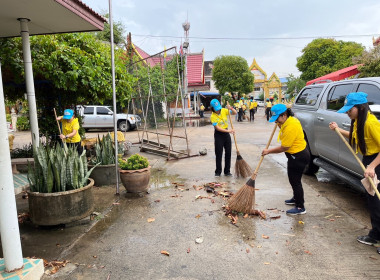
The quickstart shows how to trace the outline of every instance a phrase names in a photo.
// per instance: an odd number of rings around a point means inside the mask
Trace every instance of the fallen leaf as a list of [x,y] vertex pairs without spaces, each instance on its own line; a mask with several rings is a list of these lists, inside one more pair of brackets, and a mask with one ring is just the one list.
[[197,216],[194,217],[198,219],[201,217],[202,217],[199,213]]
[[329,215],[324,217],[324,218],[328,218],[334,215],[332,214]]
[[161,254],[168,256],[170,255],[169,252],[162,250],[161,249]]
[[300,224],[304,224],[304,222],[302,221],[297,222]]
[[262,245],[258,245],[257,248],[262,248]]
[[377,260],[377,258],[371,256],[368,258],[375,260]]
[[271,216],[268,218],[273,219],[277,219],[281,218],[281,215],[277,215],[279,216]]
[[250,215],[247,214],[246,213],[243,217],[244,218],[246,218]]
[[61,245],[57,243],[56,246],[58,247],[62,246]]
[[246,253],[249,253],[250,251],[250,249],[248,248],[246,248]]
[[114,202],[113,205],[120,205],[120,203],[118,202]]
[[190,253],[190,246],[187,250],[187,253]]
[[155,220],[155,218],[148,218],[147,221],[149,223],[156,221]]
[[95,256],[94,254],[93,258],[97,258],[96,254]]
[[262,238],[267,239],[269,239],[269,236],[267,236],[263,234],[262,237]]
[[335,221],[335,219],[329,219],[329,221]]
[[310,251],[306,250],[304,252],[310,255],[312,255],[312,253]]
[[268,262],[264,262],[264,265],[270,265],[272,263]]
[[161,201],[158,199],[157,200],[153,201],[157,203]]

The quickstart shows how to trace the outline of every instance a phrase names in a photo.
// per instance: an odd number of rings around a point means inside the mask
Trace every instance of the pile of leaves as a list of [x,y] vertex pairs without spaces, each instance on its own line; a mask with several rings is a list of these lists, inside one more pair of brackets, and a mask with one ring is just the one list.
[[59,269],[66,266],[66,265],[70,262],[66,260],[62,261],[52,261],[50,262],[44,259],[44,266],[47,270],[46,269],[45,274],[50,275],[57,273]]

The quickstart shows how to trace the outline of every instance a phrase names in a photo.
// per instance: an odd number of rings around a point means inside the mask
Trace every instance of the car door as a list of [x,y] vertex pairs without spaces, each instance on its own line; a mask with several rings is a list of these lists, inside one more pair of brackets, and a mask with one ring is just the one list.
[[350,120],[346,114],[341,114],[336,112],[344,105],[345,96],[353,90],[353,83],[346,83],[335,85],[327,89],[328,90],[328,94],[324,96],[316,115],[315,128],[316,145],[320,156],[327,160],[336,164],[340,164],[339,161],[340,139],[338,135],[329,129],[329,123],[335,121],[340,128],[347,129],[350,125]]
[[[379,84],[375,83],[365,82],[361,82],[358,86],[356,90],[358,92],[363,92],[368,94],[367,99],[369,104],[373,111],[375,111],[374,108],[376,105],[380,105],[380,91]],[[348,167],[355,172],[361,175],[364,174],[360,166],[357,162],[352,154],[343,142],[339,145],[341,145],[339,154],[340,158],[340,162],[342,166]],[[347,130],[351,128],[349,127],[342,127]],[[362,157],[360,153],[358,155],[361,160]],[[376,114],[379,112],[373,112]]]
[[113,127],[113,112],[109,109],[106,107],[96,107],[96,111],[97,115],[96,120],[96,126],[99,127],[105,127],[103,128],[109,127]]
[[83,109],[83,127],[86,128],[92,128],[96,127],[96,118],[95,111],[93,106],[85,106]]

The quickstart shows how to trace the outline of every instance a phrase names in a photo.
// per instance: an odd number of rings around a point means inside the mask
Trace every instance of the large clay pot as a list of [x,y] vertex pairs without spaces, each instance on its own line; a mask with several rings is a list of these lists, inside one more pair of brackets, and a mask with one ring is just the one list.
[[93,212],[94,204],[94,198],[92,188],[94,184],[93,180],[89,178],[89,183],[88,185],[78,189],[62,192],[50,193],[28,192],[29,202],[29,211],[31,220],[34,224],[46,226],[64,224],[79,220],[88,216]]
[[147,166],[149,167],[143,169],[137,170],[123,170],[119,169],[120,173],[120,178],[122,183],[128,192],[134,193],[138,193],[147,191],[149,187],[150,175],[150,166]]
[[[99,165],[95,167],[90,176],[95,182],[94,183],[95,186],[114,185],[116,184],[116,167],[115,163],[110,165]],[[95,166],[93,165],[88,165],[88,170]]]

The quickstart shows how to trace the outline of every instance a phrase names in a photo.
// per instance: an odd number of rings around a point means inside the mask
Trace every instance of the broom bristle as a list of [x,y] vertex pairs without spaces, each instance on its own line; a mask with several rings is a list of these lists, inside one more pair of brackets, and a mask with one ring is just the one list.
[[245,160],[238,154],[237,159],[235,165],[235,176],[237,177],[241,177],[245,178],[251,175],[253,172],[251,168]]
[[228,205],[230,209],[238,212],[251,214],[253,209],[253,206],[255,202],[255,188],[252,186],[246,184],[241,188],[240,188],[238,192],[231,197],[228,202]]

